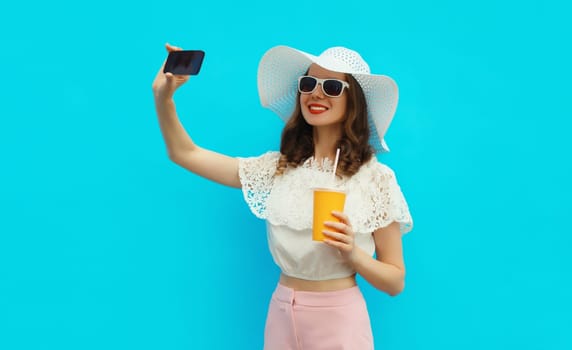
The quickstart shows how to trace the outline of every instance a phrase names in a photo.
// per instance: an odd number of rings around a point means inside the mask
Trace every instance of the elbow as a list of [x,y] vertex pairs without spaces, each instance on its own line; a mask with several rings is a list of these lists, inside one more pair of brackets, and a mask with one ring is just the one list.
[[195,145],[191,143],[191,144],[183,146],[171,146],[167,147],[167,154],[169,159],[176,164],[185,167],[194,161],[194,151],[198,150]]
[[181,160],[180,161],[180,156],[175,152],[169,149],[167,153],[169,160],[176,164],[180,164]]
[[393,285],[386,291],[390,296],[394,297],[400,294],[404,290],[405,286],[405,284],[403,280]]
[[177,150],[169,148],[167,152],[169,160],[178,165],[183,166],[183,165],[188,159],[188,153],[184,151],[177,149]]
[[390,296],[394,297],[400,294],[404,291],[405,285],[405,273],[406,272],[402,271],[396,277],[394,281],[389,285],[386,291]]

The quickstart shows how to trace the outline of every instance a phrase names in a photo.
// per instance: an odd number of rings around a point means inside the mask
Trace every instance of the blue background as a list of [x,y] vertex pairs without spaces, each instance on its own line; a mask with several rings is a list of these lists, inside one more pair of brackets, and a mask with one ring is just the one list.
[[272,46],[285,44],[317,54],[329,46],[342,45],[358,50],[376,73],[390,74],[400,85],[400,105],[386,139],[393,152],[379,158],[395,170],[416,222],[413,232],[403,237],[408,271],[406,290],[396,298],[387,297],[360,280],[370,311],[378,349],[572,349],[571,230],[569,226],[571,99],[570,10],[564,1],[377,1],[194,2],[104,1],[4,2],[0,7],[1,124],[0,132],[0,349],[260,349],[267,305],[278,276],[267,249],[263,222],[251,215],[239,191],[208,182],[169,162],[154,113],[151,83],[165,56],[164,42],[207,51],[201,75],[192,78],[175,96],[182,122],[199,145],[234,156],[252,156],[277,147],[282,124],[271,112],[260,107],[256,87],[256,70],[261,55]]

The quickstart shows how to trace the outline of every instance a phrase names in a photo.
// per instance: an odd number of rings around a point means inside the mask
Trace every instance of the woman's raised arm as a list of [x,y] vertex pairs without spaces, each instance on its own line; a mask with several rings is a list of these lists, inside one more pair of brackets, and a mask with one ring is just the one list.
[[[178,118],[173,97],[176,90],[188,80],[189,76],[174,75],[170,73],[163,73],[163,63],[152,84],[156,110],[158,116],[160,128],[167,148],[169,158],[177,164],[200,176],[228,186],[240,188],[241,184],[238,175],[238,159],[201,148],[194,143]],[[182,49],[166,44],[167,51],[175,51]]]

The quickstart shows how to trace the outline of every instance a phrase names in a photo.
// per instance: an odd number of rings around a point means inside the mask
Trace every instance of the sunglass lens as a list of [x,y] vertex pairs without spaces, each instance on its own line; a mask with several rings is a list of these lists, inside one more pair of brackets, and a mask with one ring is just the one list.
[[341,95],[343,88],[343,86],[341,82],[336,80],[325,80],[323,84],[323,86],[324,92],[328,95],[336,97]]
[[315,89],[317,82],[313,77],[309,77],[307,76],[302,78],[301,78],[299,82],[299,90],[302,92],[307,93],[311,92]]

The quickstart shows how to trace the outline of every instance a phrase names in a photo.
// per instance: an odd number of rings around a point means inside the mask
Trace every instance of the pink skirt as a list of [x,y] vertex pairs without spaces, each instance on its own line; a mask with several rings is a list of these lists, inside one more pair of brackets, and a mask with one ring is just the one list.
[[357,286],[339,291],[325,292],[317,292],[297,291],[278,284],[271,300],[266,323],[264,343],[264,350],[316,350],[320,349],[337,350],[370,350],[374,349],[370,320],[365,301],[361,292]]

